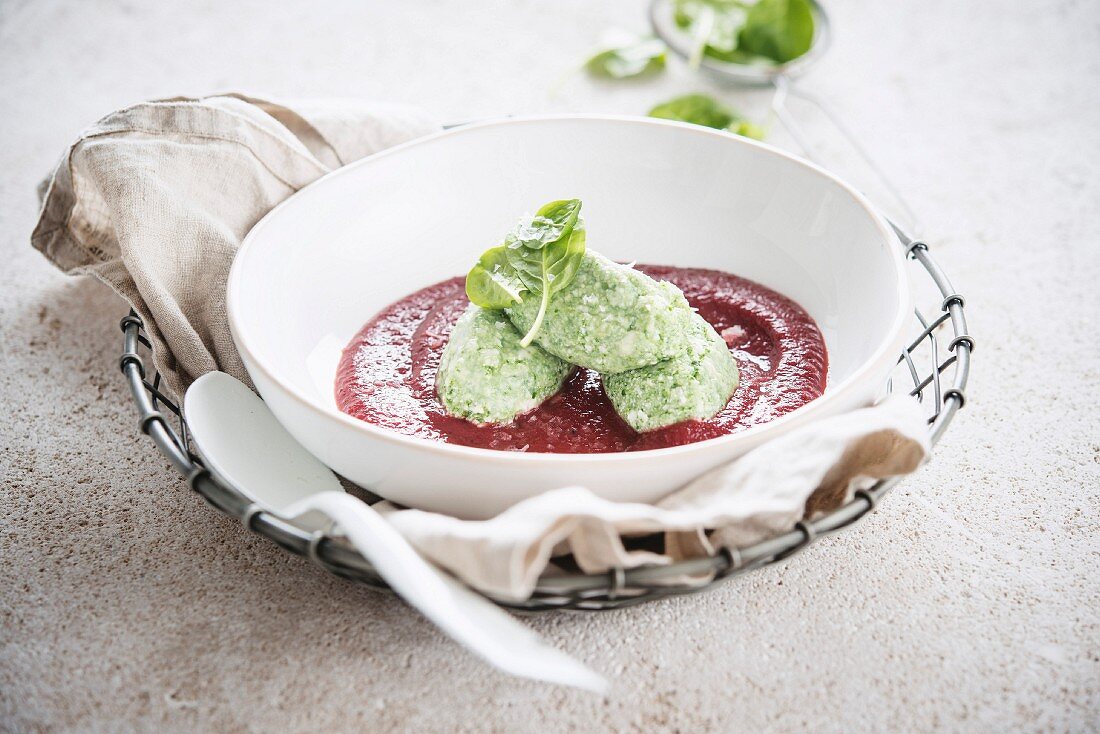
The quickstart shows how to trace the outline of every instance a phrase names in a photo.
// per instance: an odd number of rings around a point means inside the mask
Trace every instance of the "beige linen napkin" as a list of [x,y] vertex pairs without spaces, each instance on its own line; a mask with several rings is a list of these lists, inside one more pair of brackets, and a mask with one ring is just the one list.
[[[878,479],[912,473],[930,453],[926,419],[918,403],[907,396],[896,395],[878,405],[808,424],[761,446],[736,461],[705,474],[654,505],[605,501],[582,487],[562,488],[528,499],[487,521],[469,521],[424,511],[378,507],[392,524],[426,557],[478,589],[504,599],[527,599],[552,557],[571,552],[582,570],[591,573],[712,555],[718,547],[742,547],[791,530],[797,521],[833,509],[850,500],[854,492]],[[665,553],[626,550],[623,537],[665,532]],[[678,578],[669,583],[701,582],[707,579]]]
[[[276,204],[336,166],[440,128],[420,111],[347,100],[280,104],[237,94],[200,98],[176,98],[139,104],[109,115],[81,135],[42,187],[42,212],[31,243],[66,273],[95,275],[121,295],[142,315],[154,346],[155,363],[177,397],[199,375],[217,368],[250,383],[229,335],[224,302],[226,277],[239,243],[252,226]],[[743,546],[790,529],[796,521],[848,501],[855,489],[880,478],[912,472],[930,452],[925,419],[914,400],[895,396],[880,405],[802,427],[694,481],[655,506],[608,502],[581,487],[561,488],[520,503],[491,521],[475,522],[381,504],[390,522],[425,556],[478,589],[504,599],[526,599],[553,556],[572,553],[582,570],[596,572],[707,555],[722,546]],[[664,532],[664,553],[626,550],[623,537]]]
[[41,187],[43,206],[31,243],[61,269],[70,274],[92,274],[113,288],[140,314],[153,345],[154,363],[176,397],[199,375],[218,368],[251,385],[228,331],[225,304],[225,283],[236,249],[251,227],[275,205],[330,170],[377,151],[439,129],[439,125],[421,110],[349,100],[307,101],[278,103],[234,93],[200,98],[180,97],[143,103],[109,114],[79,136]]

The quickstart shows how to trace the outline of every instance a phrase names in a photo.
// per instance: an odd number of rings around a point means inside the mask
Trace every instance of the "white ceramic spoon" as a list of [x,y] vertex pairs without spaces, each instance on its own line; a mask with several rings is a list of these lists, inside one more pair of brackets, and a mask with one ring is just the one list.
[[356,548],[400,596],[451,637],[494,666],[515,675],[604,693],[609,686],[606,680],[577,661],[542,642],[537,635],[496,606],[427,563],[385,519],[364,502],[344,492],[334,474],[305,450],[278,422],[262,400],[235,378],[220,372],[210,372],[197,379],[185,394],[184,411],[190,432],[209,469],[263,509],[309,530],[318,530],[331,521],[337,524]]

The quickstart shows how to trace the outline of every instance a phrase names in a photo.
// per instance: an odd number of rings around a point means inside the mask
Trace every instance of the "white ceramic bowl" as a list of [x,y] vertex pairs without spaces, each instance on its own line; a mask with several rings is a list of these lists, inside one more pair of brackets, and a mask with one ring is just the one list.
[[[585,115],[510,119],[465,127],[416,140],[342,168],[297,193],[266,216],[248,235],[236,258],[228,283],[228,313],[233,336],[254,383],[277,417],[304,446],[337,472],[396,503],[471,518],[487,517],[546,489],[578,484],[618,501],[653,502],[697,475],[807,421],[869,403],[876,395],[899,354],[910,303],[901,247],[892,231],[861,195],[825,171],[768,146],[711,129],[650,119]],[[751,278],[796,300],[814,317],[825,336],[831,366],[825,395],[776,421],[735,434],[684,446],[636,453],[565,455],[502,452],[444,444],[403,436],[349,417],[336,409],[333,382],[342,347],[381,308],[428,284],[465,272],[480,252],[498,241],[519,215],[550,199],[577,197],[584,201],[589,246],[615,259],[718,269]]]

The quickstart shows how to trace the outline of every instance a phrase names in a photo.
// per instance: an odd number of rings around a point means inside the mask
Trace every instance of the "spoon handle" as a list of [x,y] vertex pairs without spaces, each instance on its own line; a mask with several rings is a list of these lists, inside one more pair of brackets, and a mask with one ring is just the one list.
[[543,643],[538,636],[499,608],[427,563],[406,540],[379,514],[357,498],[341,492],[323,492],[295,502],[280,513],[288,517],[300,516],[311,511],[321,512],[339,525],[349,540],[401,597],[455,640],[499,669],[518,676],[581,688],[599,693],[607,692],[608,681],[569,656]]

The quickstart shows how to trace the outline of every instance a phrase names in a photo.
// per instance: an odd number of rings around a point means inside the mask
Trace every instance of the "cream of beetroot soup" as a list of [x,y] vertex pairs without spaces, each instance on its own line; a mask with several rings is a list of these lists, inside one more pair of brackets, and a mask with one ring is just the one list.
[[579,200],[551,202],[518,224],[499,246],[485,252],[468,275],[433,284],[392,304],[368,322],[345,348],[336,376],[335,396],[341,411],[382,428],[424,439],[495,450],[564,453],[603,453],[665,448],[722,436],[773,420],[822,395],[827,381],[827,352],[818,326],[798,304],[755,282],[716,270],[616,263],[589,249]]

